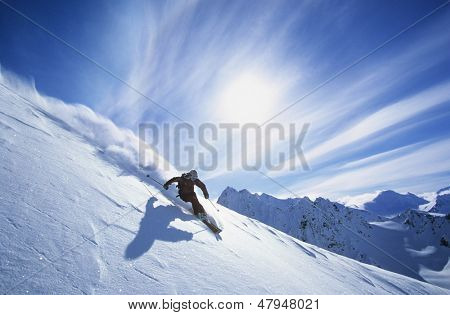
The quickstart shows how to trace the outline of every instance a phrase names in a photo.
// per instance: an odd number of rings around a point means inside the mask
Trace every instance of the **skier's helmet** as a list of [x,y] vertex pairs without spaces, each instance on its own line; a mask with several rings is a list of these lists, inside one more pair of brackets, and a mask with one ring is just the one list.
[[198,174],[196,170],[191,170],[188,174],[189,178],[194,181],[197,179],[198,179]]

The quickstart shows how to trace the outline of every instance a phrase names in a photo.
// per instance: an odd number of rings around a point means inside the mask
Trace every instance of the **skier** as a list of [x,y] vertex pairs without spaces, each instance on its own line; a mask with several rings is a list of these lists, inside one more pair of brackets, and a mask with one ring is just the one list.
[[190,172],[182,174],[182,177],[175,177],[167,181],[163,186],[167,190],[172,183],[177,182],[177,186],[179,194],[179,196],[183,201],[191,203],[193,208],[194,214],[202,220],[206,218],[206,211],[200,203],[194,190],[195,186],[198,186],[202,191],[205,198],[209,200],[209,195],[204,183],[198,179],[198,175],[196,170],[191,170]]

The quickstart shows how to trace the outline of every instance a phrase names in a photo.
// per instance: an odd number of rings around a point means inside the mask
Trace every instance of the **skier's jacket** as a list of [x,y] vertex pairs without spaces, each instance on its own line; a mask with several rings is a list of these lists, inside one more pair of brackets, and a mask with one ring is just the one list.
[[180,177],[175,177],[171,179],[164,184],[164,186],[168,186],[173,183],[175,182],[179,183],[177,185],[179,195],[180,195],[181,199],[185,199],[185,197],[189,197],[195,195],[195,191],[194,190],[195,186],[199,187],[202,191],[205,198],[207,199],[209,198],[209,194],[205,185],[201,180],[197,179],[193,180],[183,175]]

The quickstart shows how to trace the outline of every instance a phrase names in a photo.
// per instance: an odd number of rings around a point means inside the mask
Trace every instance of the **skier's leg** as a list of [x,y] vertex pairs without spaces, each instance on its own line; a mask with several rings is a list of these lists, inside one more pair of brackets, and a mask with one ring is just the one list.
[[194,215],[197,215],[201,213],[204,214],[206,214],[206,212],[205,210],[198,200],[197,196],[195,195],[193,195],[191,199],[191,202],[193,207]]

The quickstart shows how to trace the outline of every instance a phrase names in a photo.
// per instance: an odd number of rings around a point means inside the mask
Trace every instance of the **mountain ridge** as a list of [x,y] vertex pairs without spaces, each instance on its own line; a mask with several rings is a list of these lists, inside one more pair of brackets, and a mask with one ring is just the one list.
[[[449,238],[450,218],[425,212],[408,210],[390,219],[365,210],[353,208],[319,197],[313,203],[306,198],[283,199],[263,197],[257,194],[252,194],[246,190],[238,192],[232,188],[227,188],[218,199],[218,203],[276,228],[298,239],[345,256],[392,271],[425,281],[431,281],[445,287],[450,286],[446,276],[450,271],[449,256],[449,248],[443,245]],[[426,248],[431,249],[426,253],[421,252]],[[440,272],[442,277],[437,277]]]

